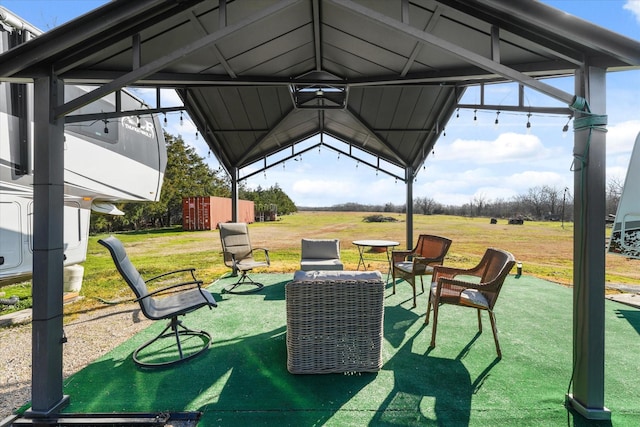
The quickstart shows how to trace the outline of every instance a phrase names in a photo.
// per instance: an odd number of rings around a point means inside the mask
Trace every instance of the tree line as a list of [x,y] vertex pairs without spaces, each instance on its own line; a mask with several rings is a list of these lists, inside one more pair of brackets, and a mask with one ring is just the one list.
[[[413,214],[432,215],[437,214],[476,217],[513,218],[532,220],[573,221],[573,195],[568,188],[560,188],[544,185],[530,188],[527,193],[507,199],[497,199],[491,200],[484,196],[475,196],[462,205],[445,205],[429,197],[416,197],[413,201]],[[345,203],[322,208],[299,208],[303,210],[348,211],[371,212],[406,213],[406,204],[396,205],[391,203],[381,204],[369,204]],[[613,179],[608,182],[606,194],[606,215],[615,215],[622,190],[623,185],[620,181]]]
[[[167,161],[160,201],[139,203],[119,203],[118,208],[124,212],[125,216],[91,215],[91,233],[166,227],[182,223],[182,201],[184,197],[207,196],[231,197],[231,181],[224,171],[211,169],[192,147],[188,146],[180,136],[176,137],[165,132]],[[413,199],[413,214],[431,215],[438,214],[477,217],[514,218],[536,220],[573,221],[573,196],[568,188],[559,188],[545,185],[530,188],[527,193],[507,199],[489,199],[481,195],[475,196],[462,205],[446,205],[426,196]],[[247,189],[244,183],[239,183],[239,195],[241,199],[253,201],[256,211],[275,209],[278,215],[286,215],[301,210],[310,210],[406,213],[406,205],[345,203],[328,207],[298,208],[283,190],[276,184],[269,188]],[[623,184],[617,180],[610,180],[607,185],[606,198],[606,211],[608,215],[615,215]]]
[[[180,136],[177,137],[164,132],[167,152],[167,163],[159,202],[137,202],[121,203],[116,206],[124,212],[125,216],[99,215],[92,215],[90,229],[92,233],[167,227],[182,223],[182,201],[184,197],[214,196],[223,197],[231,197],[231,181],[227,174],[220,169],[214,170],[207,165],[204,158],[198,155],[193,147],[187,145]],[[249,190],[242,182],[239,186],[239,195],[240,199],[253,201],[256,210],[274,206],[279,215],[285,215],[296,211],[296,206],[278,185],[265,189],[261,187],[255,190]]]

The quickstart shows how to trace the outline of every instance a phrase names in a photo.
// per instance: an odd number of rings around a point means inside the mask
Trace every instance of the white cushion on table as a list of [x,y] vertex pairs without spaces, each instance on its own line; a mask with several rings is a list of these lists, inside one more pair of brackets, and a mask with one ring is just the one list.
[[294,273],[294,281],[328,280],[382,280],[382,274],[378,271],[339,271],[335,270],[309,271],[303,271],[299,270]]

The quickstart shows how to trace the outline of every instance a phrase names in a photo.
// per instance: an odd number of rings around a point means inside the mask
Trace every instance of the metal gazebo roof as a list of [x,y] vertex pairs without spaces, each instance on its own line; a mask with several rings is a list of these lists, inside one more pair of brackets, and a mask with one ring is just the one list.
[[[583,161],[575,173],[574,322],[574,393],[567,396],[571,405],[588,418],[608,418],[604,402],[604,249],[604,181],[605,133],[591,131],[606,124],[604,76],[608,70],[640,67],[640,43],[533,0],[116,0],[0,55],[0,81],[33,82],[37,100],[34,118],[36,149],[34,224],[34,289],[34,338],[32,412],[36,417],[53,413],[66,404],[62,391],[62,232],[63,222],[62,177],[63,123],[90,119],[74,112],[80,107],[129,86],[158,87],[158,104],[146,110],[105,112],[95,119],[177,110],[161,105],[160,88],[177,88],[187,110],[210,147],[231,176],[236,202],[241,169],[280,152],[294,156],[297,143],[315,135],[329,135],[349,145],[344,152],[357,158],[354,148],[406,171],[402,178],[407,186],[407,244],[412,241],[412,182],[418,169],[426,159],[468,86],[512,81],[560,100],[563,106],[555,109],[517,105],[486,105],[482,99],[475,108],[537,112],[575,113],[574,153]],[[59,78],[66,83],[96,84],[96,89],[75,99],[64,101]],[[559,76],[575,76],[575,94],[567,93],[539,80]]]
[[403,169],[417,170],[426,159],[468,85],[508,81],[530,85],[569,104],[571,97],[533,79],[570,75],[586,63],[596,63],[607,68],[629,67],[640,62],[637,43],[537,2],[429,0],[393,1],[310,0],[256,1],[206,1],[116,0],[3,55],[0,76],[28,79],[50,68],[67,83],[99,83],[105,86],[57,111],[61,115],[86,102],[127,85],[177,88],[186,108],[215,155],[227,170],[240,169],[317,134],[328,134],[353,148],[358,149]]

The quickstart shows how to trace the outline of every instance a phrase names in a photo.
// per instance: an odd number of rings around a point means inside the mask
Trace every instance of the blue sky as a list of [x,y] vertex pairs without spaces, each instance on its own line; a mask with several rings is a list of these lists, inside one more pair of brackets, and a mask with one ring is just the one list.
[[[440,139],[414,184],[414,197],[428,197],[444,204],[461,205],[482,197],[485,201],[508,200],[536,186],[548,185],[560,189],[573,189],[573,175],[571,171],[573,140],[571,133],[563,134],[562,129],[568,118],[533,114],[529,133],[526,128],[527,114],[500,114],[498,127],[494,126],[496,112],[477,112],[477,121],[473,120],[473,111],[460,109],[460,117],[451,121],[446,127],[446,135]],[[249,179],[246,184],[252,188],[259,186],[268,187],[277,183],[298,206],[326,206],[350,202],[369,204],[405,204],[405,185],[392,178],[325,149],[318,152],[306,153],[301,162],[288,162]],[[636,135],[640,132],[640,70],[607,74],[607,111],[608,117],[607,154],[607,178],[623,182]],[[636,40],[640,40],[640,0],[552,0],[542,2]],[[107,2],[98,0],[0,0],[0,4],[44,31],[52,29]],[[216,169],[218,164],[203,142],[195,139],[196,129],[187,121],[180,127],[175,116],[167,129],[170,134],[179,135]],[[517,98],[517,85],[494,85],[484,91],[487,103],[506,104]],[[526,101],[533,105],[556,105],[554,101],[531,90],[525,90]],[[573,92],[573,79],[563,79],[547,82],[569,92]],[[469,89],[462,102],[471,104],[479,101],[478,90]]]

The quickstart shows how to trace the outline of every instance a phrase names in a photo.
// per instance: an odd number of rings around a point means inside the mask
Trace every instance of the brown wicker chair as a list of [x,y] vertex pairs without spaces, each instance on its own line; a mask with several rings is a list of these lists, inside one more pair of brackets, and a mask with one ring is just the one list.
[[[451,304],[477,308],[479,332],[482,332],[481,310],[488,311],[494,337],[495,344],[498,357],[502,358],[497,332],[495,317],[493,309],[504,281],[515,263],[515,258],[510,252],[489,247],[478,265],[470,269],[463,269],[444,266],[436,266],[434,270],[425,323],[429,324],[430,310],[433,303],[433,318],[431,347],[435,347],[438,313],[440,304]],[[458,275],[474,276],[480,279],[476,282],[469,281],[470,277],[460,280],[455,279]]]
[[413,289],[413,307],[416,307],[416,277],[420,277],[423,293],[424,291],[424,285],[422,276],[432,274],[433,270],[433,266],[442,264],[452,242],[451,240],[443,237],[431,235],[421,234],[418,239],[416,247],[412,250],[398,250],[392,251],[392,261],[393,293],[395,294],[396,277],[403,279],[409,283]]

